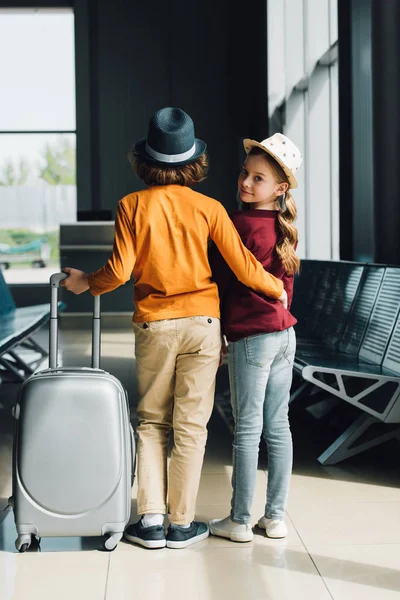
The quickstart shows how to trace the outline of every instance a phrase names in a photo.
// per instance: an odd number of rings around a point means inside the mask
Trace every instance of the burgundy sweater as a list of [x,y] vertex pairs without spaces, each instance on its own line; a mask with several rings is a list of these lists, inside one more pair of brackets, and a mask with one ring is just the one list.
[[[222,331],[230,343],[251,335],[281,331],[293,326],[297,321],[293,315],[277,300],[272,299],[254,291],[239,282],[222,257],[217,248],[213,245],[210,251],[210,262],[214,281],[218,284],[221,306],[221,319]],[[288,296],[288,309],[292,301],[294,276],[286,274],[281,261],[275,251],[278,235],[277,211],[253,210],[233,212],[230,216],[244,244],[262,264],[265,270],[282,280]]]

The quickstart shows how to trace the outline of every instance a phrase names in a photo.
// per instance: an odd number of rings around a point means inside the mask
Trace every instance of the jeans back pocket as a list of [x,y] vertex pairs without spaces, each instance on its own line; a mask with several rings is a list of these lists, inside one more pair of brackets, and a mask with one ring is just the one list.
[[251,365],[259,367],[263,367],[272,362],[279,351],[279,336],[280,332],[275,333],[261,334],[244,338],[244,342],[246,358],[246,362]]

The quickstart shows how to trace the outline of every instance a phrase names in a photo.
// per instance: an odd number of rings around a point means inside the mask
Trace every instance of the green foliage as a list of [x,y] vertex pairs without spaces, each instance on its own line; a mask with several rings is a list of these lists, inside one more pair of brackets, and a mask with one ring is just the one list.
[[76,181],[76,152],[74,147],[68,138],[61,138],[54,144],[47,143],[43,151],[44,164],[40,169],[40,177],[48,183],[52,185],[75,185]]
[[19,161],[18,167],[15,166],[11,158],[8,159],[3,163],[2,172],[0,176],[0,186],[5,186],[24,185],[28,178],[30,171],[29,165],[22,156]]

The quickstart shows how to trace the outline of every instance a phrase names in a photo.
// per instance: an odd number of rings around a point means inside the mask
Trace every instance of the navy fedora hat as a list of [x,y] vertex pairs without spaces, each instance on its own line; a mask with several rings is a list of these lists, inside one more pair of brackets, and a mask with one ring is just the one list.
[[192,119],[186,112],[179,108],[170,107],[166,107],[157,111],[151,118],[149,122],[147,137],[139,140],[135,145],[136,151],[142,156],[151,162],[166,166],[175,167],[184,165],[194,161],[205,152],[207,146],[205,142],[195,137],[194,124]]

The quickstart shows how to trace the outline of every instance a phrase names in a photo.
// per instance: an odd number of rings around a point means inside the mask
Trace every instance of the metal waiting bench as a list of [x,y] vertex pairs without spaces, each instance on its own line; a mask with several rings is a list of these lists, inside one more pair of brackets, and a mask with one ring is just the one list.
[[[340,261],[302,260],[300,274],[296,276],[291,310],[298,320],[296,325],[297,347],[294,366],[294,380],[289,404],[308,409],[320,419],[327,415],[329,417],[345,403],[352,406],[353,420],[317,459],[322,465],[332,465],[394,438],[400,439],[400,267]],[[232,432],[234,424],[230,403],[229,382],[218,377],[223,389],[216,393],[215,407]]]
[[[295,282],[292,311],[299,321],[296,329],[298,340],[294,369],[300,382],[292,391],[290,404],[304,400],[309,406],[313,404],[313,397],[316,390],[321,390],[354,406],[359,410],[359,415],[318,458],[320,463],[326,465],[335,464],[392,438],[400,438],[400,412],[400,267],[346,262],[304,260]],[[376,431],[376,424],[384,424]]]
[[[34,371],[31,365],[27,363],[19,353],[20,348],[38,353],[43,358],[49,354],[30,336],[50,320],[50,304],[37,305],[17,308],[9,288],[0,269],[0,382],[2,374],[11,374],[17,381],[22,381]],[[65,306],[64,302],[59,302],[59,310],[63,310]]]

